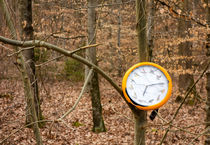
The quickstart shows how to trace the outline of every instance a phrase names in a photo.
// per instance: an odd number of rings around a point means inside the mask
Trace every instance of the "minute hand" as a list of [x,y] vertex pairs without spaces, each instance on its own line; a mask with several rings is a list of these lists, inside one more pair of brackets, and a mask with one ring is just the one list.
[[156,83],[147,85],[148,86],[159,85],[163,85],[165,83]]

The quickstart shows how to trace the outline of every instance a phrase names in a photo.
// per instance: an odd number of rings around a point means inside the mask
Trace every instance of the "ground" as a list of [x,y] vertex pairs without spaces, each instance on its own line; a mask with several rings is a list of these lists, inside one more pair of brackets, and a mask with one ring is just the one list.
[[[62,122],[52,124],[52,122],[48,122],[45,127],[41,129],[42,138],[44,144],[53,145],[67,145],[65,144],[74,145],[132,145],[134,136],[134,123],[132,114],[125,102],[115,90],[102,78],[100,78],[100,87],[104,119],[107,131],[102,133],[97,134],[92,132],[92,117],[90,97],[88,92],[85,93],[74,111],[67,116]],[[31,129],[25,128],[19,129],[25,125],[25,105],[23,89],[21,80],[17,79],[4,79],[0,81],[0,94],[6,94],[0,98],[0,141],[6,138],[8,139],[2,143],[6,145],[13,144],[35,144],[35,141],[33,133]],[[40,98],[41,96],[43,114],[46,120],[53,120],[60,117],[62,115],[73,106],[78,97],[83,84],[80,82],[73,83],[70,81],[50,81],[44,84],[39,84],[40,90]],[[204,103],[200,102],[193,106],[188,105],[184,105],[179,114],[173,122],[173,127],[168,134],[166,139],[164,142],[165,145],[170,144],[182,145],[192,142],[197,145],[202,145],[204,142],[204,136],[199,137],[203,131],[205,126],[202,124],[205,118]],[[153,122],[148,119],[147,126],[146,144],[150,145],[154,145],[158,144],[163,136],[168,125],[165,121],[170,121],[180,103],[175,103],[175,94],[173,93],[167,104],[162,107],[159,112],[160,117],[157,117]],[[121,82],[121,78],[114,78],[120,86]],[[11,134],[18,130],[15,134]],[[150,114],[151,110],[147,112]]]

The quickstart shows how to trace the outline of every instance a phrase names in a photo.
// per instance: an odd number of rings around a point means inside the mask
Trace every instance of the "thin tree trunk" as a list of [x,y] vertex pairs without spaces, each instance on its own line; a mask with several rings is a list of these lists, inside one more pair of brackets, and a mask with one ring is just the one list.
[[149,60],[152,61],[153,59],[153,54],[152,54],[154,47],[154,40],[153,42],[154,38],[153,32],[154,30],[154,23],[155,9],[155,5],[154,0],[149,0],[148,3],[148,15],[147,30],[147,39],[148,37],[147,41],[149,49]]
[[[24,49],[23,54],[26,64],[26,68],[28,76],[29,76],[32,88],[34,99],[34,103],[36,108],[36,112],[38,120],[42,120],[43,118],[40,105],[40,101],[39,96],[38,87],[35,70],[34,53],[34,48],[30,48],[32,49],[25,50]],[[30,0],[20,0],[19,3],[20,19],[20,34],[21,40],[25,41],[26,40],[33,40],[33,36],[32,17],[32,1]],[[30,103],[28,101],[26,109],[27,113],[26,118],[26,124],[30,124],[32,121],[32,119],[29,114],[31,114],[31,113],[27,111],[31,110],[28,108],[30,107],[29,105]],[[39,123],[40,128],[41,127],[45,124],[42,123]]]
[[[93,75],[90,81],[90,88],[92,105],[93,121],[93,132],[97,132],[97,133],[106,131],[102,114],[102,109],[100,96],[100,92],[98,78],[98,74],[95,72],[93,72]],[[97,5],[97,1],[93,0],[88,0],[88,44],[95,44],[96,42],[96,12],[95,8]],[[93,47],[86,50],[86,58],[91,62],[97,65],[96,54],[96,49],[97,48]],[[86,66],[86,73],[84,74],[88,74],[89,70]]]
[[[207,78],[206,88],[207,90],[207,95],[206,110],[206,127],[207,131],[206,134],[210,134],[210,68],[209,68],[206,74]],[[208,29],[210,28],[210,0],[205,0],[207,5],[206,11],[207,15],[206,17],[207,21]],[[210,33],[208,33],[207,36],[207,37],[206,47],[207,51],[206,55],[209,59],[210,55]],[[210,136],[208,136],[210,135],[206,136],[205,145],[209,145],[210,143]]]
[[[184,59],[180,59],[179,61],[179,65],[181,66],[183,70],[191,69],[192,67],[192,61],[189,57],[193,56],[192,55],[192,51],[191,49],[193,44],[192,43],[192,42],[186,40],[185,42],[181,42],[178,46],[178,51],[179,55],[185,57]],[[194,78],[192,74],[186,73],[184,74],[180,74],[179,76],[179,80],[178,84],[179,90],[180,95],[177,97],[177,101],[183,99],[183,94],[185,94],[185,91],[189,89],[189,88],[194,82]],[[178,28],[178,32],[179,38],[184,39],[187,37],[185,36],[190,36],[188,29],[192,27],[192,26],[191,22],[183,19],[180,19],[179,21]],[[182,2],[182,6],[183,10],[182,13],[184,13],[184,11],[188,11],[192,9],[192,1],[186,0]],[[195,87],[192,92],[193,92],[194,97],[189,100],[188,99],[188,103],[194,103],[193,99],[196,97],[197,93]]]
[[[118,68],[117,66],[118,76],[121,77],[122,75],[122,62],[121,64],[122,60],[122,56],[120,46],[121,48],[121,31],[122,17],[121,10],[121,6],[119,6],[118,13],[118,26],[117,39],[117,43],[118,49],[116,53],[119,53],[117,54],[118,56],[117,60],[118,62]],[[122,3],[122,0],[117,0],[117,3]]]
[[[18,62],[20,66],[21,74],[22,72],[22,77],[24,85],[24,89],[25,97],[30,108],[28,108],[32,117],[32,122],[34,122],[33,127],[33,129],[36,139],[38,145],[42,145],[42,141],[38,125],[37,121],[38,121],[37,117],[36,112],[34,101],[33,93],[32,91],[30,79],[28,75],[25,61],[22,53],[21,51],[18,55]],[[4,12],[8,26],[10,30],[11,34],[14,39],[17,39],[17,33],[14,26],[13,21],[12,23],[11,18],[8,10],[5,4],[4,0],[0,0],[0,5],[4,11]],[[21,49],[20,48],[16,48],[17,51]]]
[[136,113],[134,113],[135,124],[134,127],[135,131],[134,129],[135,132],[134,145],[145,145],[145,141],[146,127],[145,128],[147,120],[147,118],[146,120],[147,115],[146,111],[141,110],[137,110],[139,111],[136,111]]
[[[147,44],[146,24],[147,24],[146,5],[146,0],[136,0],[136,28],[138,40],[138,50],[140,63],[141,62],[149,61],[149,52]],[[142,110],[138,110],[134,113],[135,125],[135,135],[134,144],[137,145],[145,145],[145,134],[146,128],[145,126],[147,122],[146,118],[147,114],[147,112]]]
[[[206,134],[210,134],[210,70],[208,70],[207,74],[206,72],[207,80],[206,88],[207,92],[207,96],[206,109],[206,123],[207,121],[206,126],[207,131]],[[209,145],[210,143],[210,136],[208,135],[206,136],[205,145]]]
[[1,21],[0,26],[0,34],[1,36],[4,32],[5,31],[2,32],[4,25],[2,22],[3,22],[3,16],[2,11],[3,11],[1,7],[0,9],[1,13],[0,14],[0,23]]

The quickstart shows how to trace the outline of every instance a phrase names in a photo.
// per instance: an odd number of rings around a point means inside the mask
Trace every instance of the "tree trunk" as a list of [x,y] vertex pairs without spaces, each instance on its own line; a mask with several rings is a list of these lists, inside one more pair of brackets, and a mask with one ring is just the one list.
[[[206,121],[205,119],[206,123],[206,127],[207,131],[206,134],[210,134],[210,71],[209,69],[206,75],[207,77],[207,82],[206,87],[207,91],[207,95],[206,110]],[[209,145],[210,143],[210,136],[208,135],[206,136],[205,145]]]
[[139,111],[136,111],[136,113],[134,113],[135,124],[134,129],[136,130],[134,130],[135,132],[134,145],[145,145],[145,139],[146,129],[145,124],[146,126],[147,118],[146,120],[147,115],[146,111],[141,110],[137,110]]
[[[90,85],[89,86],[91,94],[92,105],[93,121],[93,132],[97,132],[97,133],[106,131],[103,119],[102,113],[102,109],[100,97],[100,92],[99,88],[98,75],[96,72],[93,72],[93,75],[90,81]],[[97,1],[93,0],[88,0],[88,44],[95,44],[96,42],[96,12],[95,8],[97,5]],[[97,65],[96,54],[96,49],[97,48],[93,47],[86,50],[86,58],[91,62]],[[86,71],[85,75],[88,74],[89,70],[86,66]]]
[[1,21],[0,26],[0,35],[3,35],[4,31],[2,33],[3,27],[4,27],[2,21],[3,23],[4,18],[3,20],[3,15],[2,11],[3,11],[1,7],[0,8],[0,12],[1,10],[0,17],[0,23]]
[[[210,68],[209,68],[206,74],[207,78],[206,88],[207,90],[207,95],[206,110],[206,127],[207,131],[206,134],[210,134]],[[206,17],[207,21],[208,29],[210,28],[210,0],[205,0],[207,5],[206,11],[207,15]],[[207,34],[207,39],[206,46],[207,52],[206,54],[209,59],[210,55],[210,33]],[[209,145],[210,143],[210,136],[208,135],[206,136],[205,145]]]
[[[121,49],[120,50],[121,44],[121,31],[122,17],[121,10],[121,6],[119,6],[118,11],[118,25],[117,38],[117,42],[118,50],[115,52],[119,54],[116,55],[118,55],[117,60],[118,65],[117,69],[118,77],[122,77],[122,60],[123,62],[122,58]],[[122,3],[122,0],[117,0],[117,3]]]
[[149,60],[151,61],[153,60],[152,56],[153,58],[153,54],[152,54],[154,47],[154,40],[153,42],[154,38],[153,32],[154,30],[154,23],[155,9],[155,5],[154,0],[149,0],[148,3],[148,15],[147,30],[147,42],[149,49],[148,47],[149,53]]
[[[42,120],[43,118],[40,105],[40,101],[39,96],[38,87],[35,70],[34,50],[34,48],[30,48],[32,49],[25,50],[23,51],[23,55],[26,63],[26,67],[27,73],[30,79],[31,84],[33,93],[35,108],[36,106],[36,112],[38,120]],[[21,40],[25,41],[26,40],[33,40],[33,36],[32,17],[32,1],[30,0],[20,0],[19,4],[20,18],[20,34]],[[29,102],[27,102],[26,113],[27,113],[26,118],[26,124],[30,124],[32,121],[32,119],[30,115],[29,108]],[[45,124],[42,123],[39,123],[40,128],[41,127]]]
[[[178,50],[179,56],[181,56],[184,58],[179,59],[179,64],[183,70],[192,69],[192,61],[190,58],[192,55],[192,50],[191,50],[193,43],[187,40],[184,40],[186,41],[180,43],[178,46]],[[186,73],[181,74],[179,75],[179,79],[178,86],[180,95],[176,98],[177,101],[182,100],[183,96],[187,90],[191,87],[194,82],[194,78],[193,75],[186,72]],[[179,19],[178,28],[178,34],[180,39],[186,39],[187,36],[190,36],[188,29],[192,27],[192,26],[191,22],[183,19]],[[183,10],[182,13],[186,12],[187,11],[192,10],[192,1],[186,0],[182,2],[182,6]],[[194,96],[192,97],[194,98],[189,98],[192,100],[188,100],[188,103],[194,103],[194,100],[197,94],[196,91],[195,87],[192,92]]]
[[[149,49],[147,45],[147,41],[146,26],[147,22],[146,7],[146,0],[136,0],[136,28],[138,40],[138,50],[140,63],[141,62],[149,61]],[[138,110],[134,113],[135,125],[135,145],[145,145],[145,132],[146,128],[145,126],[147,122],[146,118],[147,114],[147,112],[142,110]]]
[[[28,108],[30,112],[33,124],[32,125],[35,137],[38,145],[42,145],[42,141],[38,125],[37,121],[38,121],[36,113],[36,111],[35,107],[33,94],[31,84],[30,79],[28,75],[25,61],[22,53],[21,51],[18,55],[18,62],[20,66],[21,74],[22,72],[22,77],[24,85],[24,90],[26,101],[27,99],[28,106],[30,106],[30,108]],[[13,22],[11,21],[11,17],[7,7],[6,6],[4,0],[0,0],[0,5],[2,8],[4,12],[8,26],[10,30],[11,34],[14,39],[17,39],[17,33],[14,26]],[[20,48],[16,48],[17,51],[21,49]]]

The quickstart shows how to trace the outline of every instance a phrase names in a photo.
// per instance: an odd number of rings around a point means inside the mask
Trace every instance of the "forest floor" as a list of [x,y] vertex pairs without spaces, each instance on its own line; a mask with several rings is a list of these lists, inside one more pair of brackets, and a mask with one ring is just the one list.
[[[107,131],[102,133],[97,134],[92,132],[92,114],[90,96],[86,91],[75,110],[71,113],[61,122],[52,124],[51,122],[47,123],[44,128],[40,129],[43,141],[44,144],[51,145],[129,145],[133,145],[134,131],[134,123],[132,114],[127,105],[116,91],[102,78],[100,78],[101,99],[103,107],[103,115]],[[21,81],[16,79],[4,79],[0,81],[0,93],[2,97],[0,97],[0,143],[3,139],[8,138],[2,143],[6,145],[30,145],[36,144],[32,130],[24,127],[25,123],[25,105],[23,87]],[[194,105],[184,105],[173,123],[173,126],[169,132],[165,141],[164,142],[165,145],[169,145],[173,144],[178,145],[189,144],[203,145],[205,137],[202,134],[205,128],[203,123],[205,118],[205,112],[204,110],[205,104],[201,102],[198,102]],[[58,118],[73,106],[78,97],[83,84],[80,82],[73,83],[69,81],[50,81],[42,85],[40,83],[40,95],[42,102],[41,109],[42,107],[43,114],[46,120],[53,120]],[[148,120],[147,124],[146,145],[158,145],[168,126],[167,122],[170,121],[174,114],[180,104],[174,102],[176,94],[174,92],[169,101],[159,110],[159,116],[153,121]],[[121,78],[115,78],[120,86],[121,83]],[[200,97],[205,98],[205,94]],[[148,110],[148,115],[151,113]]]

